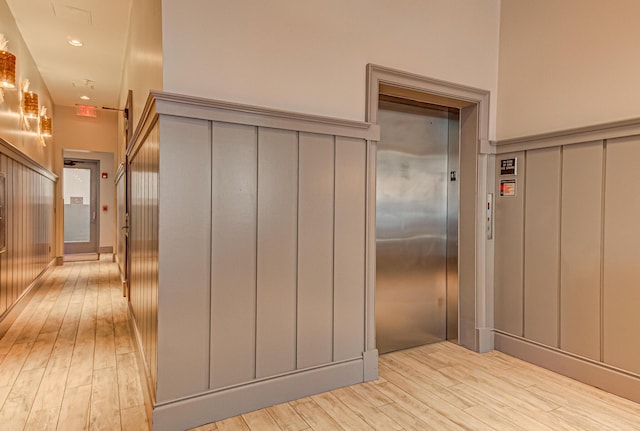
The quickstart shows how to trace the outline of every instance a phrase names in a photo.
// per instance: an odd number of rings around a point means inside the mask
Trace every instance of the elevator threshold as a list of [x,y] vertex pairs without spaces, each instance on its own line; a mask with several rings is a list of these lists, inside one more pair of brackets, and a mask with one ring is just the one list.
[[65,254],[63,258],[64,262],[73,262],[90,261],[94,261],[99,260],[100,256],[99,253],[81,253],[77,254]]
[[383,356],[400,352],[407,352],[418,349],[425,348],[425,346],[448,345],[452,345],[459,346],[457,338],[456,340],[441,340],[414,346],[410,346],[396,349],[397,350],[388,351],[380,353],[380,356]]

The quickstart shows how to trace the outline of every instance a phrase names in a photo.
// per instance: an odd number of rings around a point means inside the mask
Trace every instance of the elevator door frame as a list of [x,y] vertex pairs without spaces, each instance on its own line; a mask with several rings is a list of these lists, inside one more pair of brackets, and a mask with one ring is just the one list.
[[[379,99],[381,94],[454,108],[460,109],[460,176],[459,241],[458,245],[459,267],[458,325],[459,329],[458,344],[475,351],[485,352],[493,349],[491,326],[492,292],[487,289],[485,265],[487,242],[484,235],[484,209],[487,186],[487,156],[490,152],[488,139],[489,117],[489,92],[370,64],[367,67],[367,102],[366,121],[377,125]],[[375,227],[376,197],[375,185],[376,177],[376,142],[368,150],[367,229],[367,313],[366,350],[374,350],[376,345],[375,324],[375,311],[376,231]]]

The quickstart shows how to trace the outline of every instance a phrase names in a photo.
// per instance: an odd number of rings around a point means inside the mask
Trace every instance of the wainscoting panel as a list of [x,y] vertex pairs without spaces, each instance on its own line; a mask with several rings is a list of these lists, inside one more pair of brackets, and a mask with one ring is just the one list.
[[559,263],[560,243],[561,149],[557,147],[546,149],[528,151],[526,159],[527,186],[525,202],[524,249],[524,337],[554,347],[558,347],[559,329],[559,318],[560,267]]
[[298,136],[297,132],[266,128],[259,128],[258,164],[258,226],[257,259],[256,364],[256,377],[260,378],[296,370],[297,271],[298,195]]
[[253,126],[219,123],[213,123],[213,174],[211,263],[211,388],[218,388],[249,381],[255,378],[256,342],[256,267],[257,223],[257,128]]
[[[157,304],[158,346],[158,375],[157,402],[184,396],[207,389],[209,385],[210,337],[209,327],[210,323],[211,205],[211,131],[209,122],[196,119],[181,119],[171,117],[159,122],[159,148],[158,195],[159,263]],[[161,289],[163,285],[172,286],[168,289]]]
[[[517,335],[523,335],[524,302],[523,293],[523,275],[524,229],[523,225],[525,194],[526,165],[524,152],[500,155],[496,163],[497,168],[496,181],[499,185],[501,180],[515,180],[515,196],[500,196],[500,191],[496,190],[495,207],[495,285],[494,289],[495,307],[495,328]],[[500,160],[514,158],[517,162],[517,175],[500,175]]]
[[366,147],[360,139],[336,137],[335,192],[334,261],[334,294],[333,361],[350,359],[359,357],[365,349],[364,340],[364,329],[361,323],[365,318],[365,249],[365,223]]
[[[377,127],[364,123],[336,120],[153,92],[129,154],[132,186],[132,247],[131,306],[150,378],[149,385],[154,429],[183,429],[267,405],[365,380],[365,370],[376,370],[377,356],[375,349],[366,352],[364,339],[369,318],[364,306],[369,287],[366,283],[367,155],[371,140],[379,139]],[[191,412],[177,418],[171,412]]]
[[298,304],[298,335],[297,368],[305,368],[331,362],[333,357],[333,297],[334,293],[333,278],[333,260],[334,198],[334,137],[326,135],[300,134],[300,175],[299,179],[300,201],[299,205]]
[[139,142],[129,156],[129,164],[131,184],[129,232],[130,248],[130,276],[129,285],[130,291],[129,302],[131,314],[135,322],[136,334],[143,360],[146,380],[154,396],[157,382],[157,319],[158,297],[158,182],[159,160],[159,131],[157,124]]
[[[519,149],[526,159],[526,186],[518,188],[518,193],[525,197],[524,212],[520,214],[517,201],[501,198],[496,199],[495,260],[495,336],[496,348],[636,401],[640,392],[640,339],[636,331],[640,326],[640,265],[640,223],[640,184],[636,166],[640,156],[640,139],[637,133],[638,120],[600,125],[580,130],[570,130],[498,145],[497,167],[502,159],[511,158],[516,154],[505,149]],[[519,303],[515,299],[521,287],[517,274],[521,260],[524,277],[524,335],[516,324]],[[524,251],[519,247],[519,227],[524,230]],[[516,317],[506,323],[504,316]],[[497,171],[497,184],[502,178]]]
[[14,156],[17,150],[0,138],[0,314],[0,321],[6,318],[22,297],[34,286],[35,282],[51,263],[53,258],[52,252],[54,236],[53,215],[54,199],[53,190],[57,177],[23,155]]
[[561,269],[561,308],[560,312],[561,332],[561,349],[596,360],[600,360],[600,308],[602,209],[603,142],[596,142],[565,147],[563,153]]
[[640,184],[637,164],[640,159],[640,138],[636,136],[608,141],[606,153],[606,193],[604,219],[603,339],[604,363],[640,374],[640,338],[637,333],[640,326],[640,264],[640,231],[638,227],[640,210]]

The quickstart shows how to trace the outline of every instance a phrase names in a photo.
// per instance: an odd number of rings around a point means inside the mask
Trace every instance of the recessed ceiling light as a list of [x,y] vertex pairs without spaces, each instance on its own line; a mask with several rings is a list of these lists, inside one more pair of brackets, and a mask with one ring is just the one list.
[[83,100],[90,100],[90,97],[85,95],[83,95],[79,97]]
[[77,39],[69,39],[68,42],[71,45],[75,47],[79,47],[83,46],[83,42]]

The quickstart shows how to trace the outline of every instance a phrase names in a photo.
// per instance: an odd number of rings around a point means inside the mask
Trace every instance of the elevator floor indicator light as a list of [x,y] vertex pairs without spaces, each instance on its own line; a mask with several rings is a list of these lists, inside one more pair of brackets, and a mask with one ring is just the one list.
[[499,190],[501,198],[502,197],[515,197],[516,195],[516,179],[508,179],[506,180],[500,180],[500,185]]

